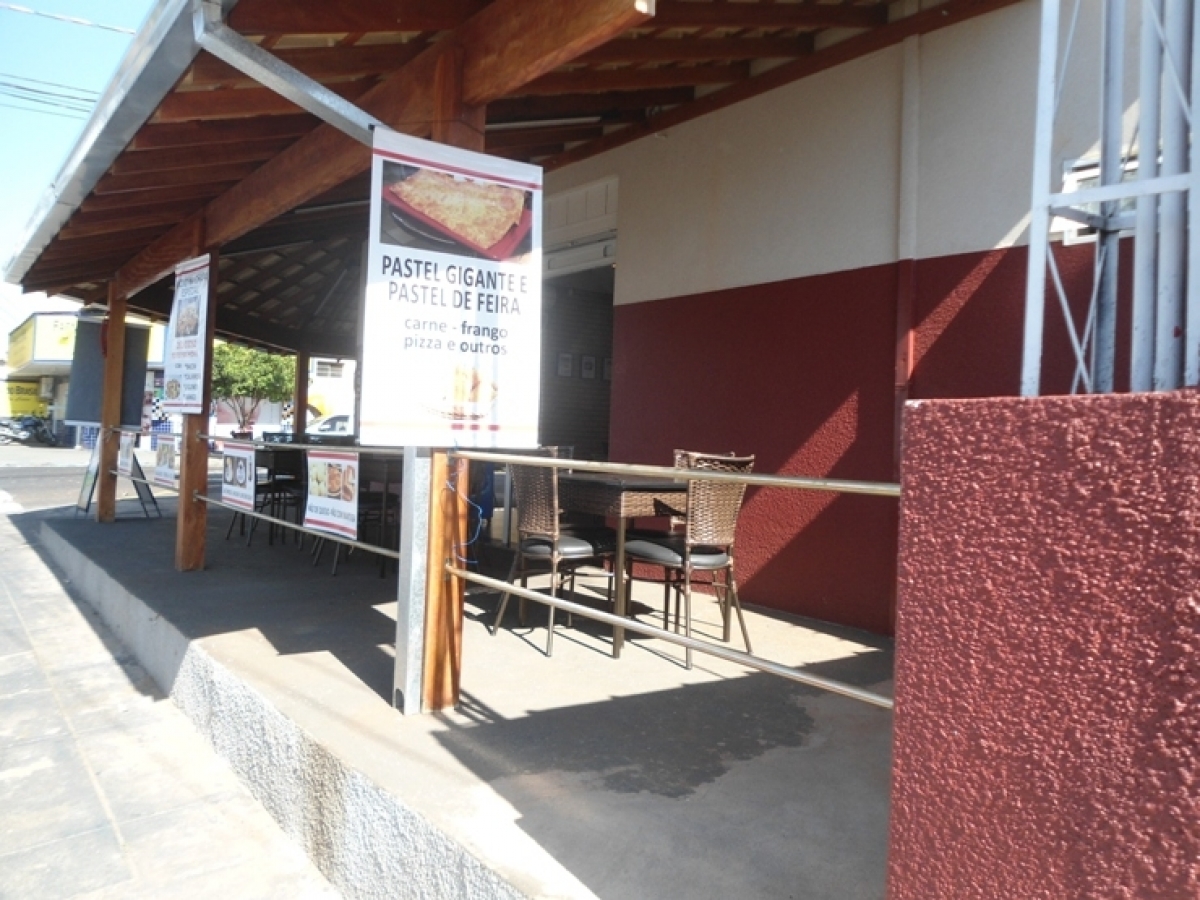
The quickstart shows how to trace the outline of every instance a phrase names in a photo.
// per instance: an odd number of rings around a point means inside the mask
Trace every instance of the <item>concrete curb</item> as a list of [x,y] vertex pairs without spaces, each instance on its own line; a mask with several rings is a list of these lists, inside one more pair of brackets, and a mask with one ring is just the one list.
[[40,539],[86,601],[233,769],[289,836],[298,842],[325,877],[348,898],[520,898],[525,896],[420,815],[336,757],[208,654],[199,642],[191,641],[43,522]]

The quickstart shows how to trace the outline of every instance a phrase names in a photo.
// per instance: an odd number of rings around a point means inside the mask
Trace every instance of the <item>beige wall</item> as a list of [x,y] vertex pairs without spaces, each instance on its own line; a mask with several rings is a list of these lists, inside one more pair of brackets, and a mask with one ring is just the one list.
[[[1030,201],[1040,9],[1034,0],[1021,3],[873,55],[547,175],[548,194],[616,174],[620,182],[615,303],[628,304],[895,262],[903,246],[923,259],[1025,243]],[[1057,167],[1090,151],[1096,118],[1096,101],[1088,96],[1088,77],[1080,66],[1066,82],[1055,149]],[[915,237],[900,241],[902,145],[906,138],[915,153],[907,221],[915,226]],[[1085,45],[1096,32],[1095,5],[1086,4],[1078,42]]]

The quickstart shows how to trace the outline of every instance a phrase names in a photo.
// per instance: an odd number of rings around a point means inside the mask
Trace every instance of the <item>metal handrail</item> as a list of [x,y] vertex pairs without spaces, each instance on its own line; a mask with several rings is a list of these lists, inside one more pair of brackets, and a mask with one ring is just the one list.
[[900,497],[900,485],[895,483],[757,474],[746,474],[645,465],[589,461],[570,458],[552,457],[453,449],[450,454],[464,459],[498,463],[528,465],[623,475],[640,475],[654,477],[672,477],[682,480],[701,480],[739,483],[758,486],[813,490],[890,497]]
[[469,582],[525,598],[611,625],[657,638],[751,668],[887,709],[892,710],[894,703],[891,698],[838,681],[809,673],[724,646],[673,632],[629,618],[622,617],[557,597],[553,597],[497,579],[447,565],[447,573]]
[[356,445],[296,443],[292,442],[275,442],[202,434],[198,434],[199,439],[214,441],[220,441],[224,444],[231,443],[249,445],[257,449],[287,449],[367,453],[378,456],[388,456],[403,457],[406,448],[400,447],[367,447]]
[[212,506],[216,506],[257,519],[264,520],[310,535],[397,560],[401,558],[399,552],[368,543],[341,537],[331,533],[309,528],[251,510],[242,508],[197,492],[193,492],[193,498]]

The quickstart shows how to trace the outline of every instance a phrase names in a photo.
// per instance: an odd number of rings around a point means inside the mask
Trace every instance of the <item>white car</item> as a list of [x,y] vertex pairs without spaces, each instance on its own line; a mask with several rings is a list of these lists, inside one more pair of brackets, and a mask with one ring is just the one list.
[[351,416],[347,414],[335,414],[320,417],[309,423],[306,428],[306,433],[327,434],[352,434]]

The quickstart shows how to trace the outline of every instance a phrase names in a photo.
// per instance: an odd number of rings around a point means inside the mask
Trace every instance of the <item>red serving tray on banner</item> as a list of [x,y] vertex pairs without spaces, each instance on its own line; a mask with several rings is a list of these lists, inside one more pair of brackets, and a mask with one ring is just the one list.
[[382,195],[385,202],[405,216],[413,219],[471,250],[495,261],[501,261],[511,257],[521,242],[529,232],[532,224],[532,212],[529,208],[524,209],[518,222],[498,241],[489,247],[483,247],[471,241],[421,212],[393,193],[392,185],[383,187]]

